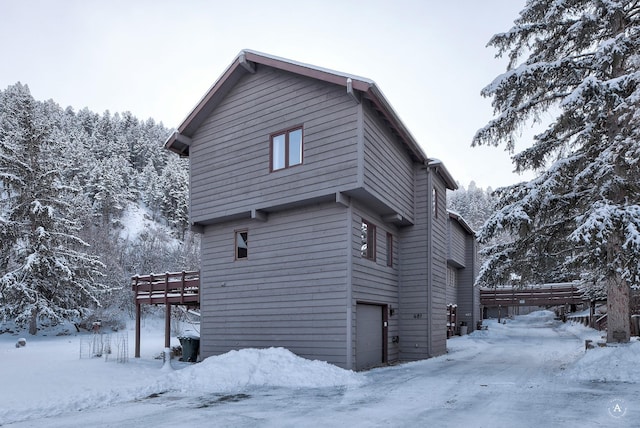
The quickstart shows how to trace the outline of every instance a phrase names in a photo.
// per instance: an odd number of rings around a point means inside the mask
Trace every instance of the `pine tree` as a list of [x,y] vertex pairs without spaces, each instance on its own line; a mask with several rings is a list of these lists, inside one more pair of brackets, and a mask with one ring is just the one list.
[[162,213],[172,227],[176,228],[181,238],[184,238],[184,233],[188,225],[189,202],[188,185],[189,181],[188,164],[185,160],[173,155],[169,160],[160,179],[160,188],[162,193],[162,197],[160,205]]
[[0,201],[2,248],[0,279],[0,312],[4,319],[14,319],[20,326],[29,323],[31,335],[37,333],[37,321],[59,322],[64,319],[78,318],[86,307],[99,304],[98,297],[104,287],[99,282],[102,264],[84,251],[87,244],[77,237],[79,227],[70,201],[76,190],[61,181],[62,163],[55,150],[55,142],[52,138],[53,127],[47,116],[45,105],[37,102],[32,98],[27,87],[18,83],[4,91],[0,105],[0,177],[3,186]]
[[484,96],[493,97],[493,106],[497,116],[475,135],[473,145],[497,145],[503,142],[512,153],[519,129],[531,120],[538,121],[545,112],[554,116],[549,126],[535,137],[532,146],[513,156],[516,171],[532,170],[539,174],[536,179],[499,190],[499,209],[482,230],[481,238],[486,239],[506,230],[518,237],[510,242],[492,247],[481,273],[480,283],[506,281],[516,273],[526,280],[535,280],[551,272],[559,278],[579,278],[592,285],[606,284],[608,304],[608,342],[618,338],[629,341],[629,286],[640,284],[640,56],[640,0],[529,0],[508,32],[495,35],[488,44],[498,48],[498,56],[509,55],[509,69],[481,91]]
[[96,162],[95,167],[87,184],[87,194],[93,202],[94,215],[102,220],[102,224],[106,226],[113,222],[118,223],[121,214],[125,208],[131,196],[131,190],[127,183],[126,177],[131,177],[133,171],[128,165],[127,159],[119,155],[115,155]]
[[463,186],[456,190],[448,192],[447,199],[447,208],[461,215],[474,231],[478,231],[493,212],[495,202],[493,197],[491,187],[486,190],[478,187],[474,181],[471,181],[467,189]]

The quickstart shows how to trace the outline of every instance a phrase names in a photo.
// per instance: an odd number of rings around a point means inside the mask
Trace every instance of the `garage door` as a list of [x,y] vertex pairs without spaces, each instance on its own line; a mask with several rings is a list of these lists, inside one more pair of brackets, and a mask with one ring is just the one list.
[[358,304],[356,310],[356,370],[366,369],[383,363],[383,307],[378,305]]

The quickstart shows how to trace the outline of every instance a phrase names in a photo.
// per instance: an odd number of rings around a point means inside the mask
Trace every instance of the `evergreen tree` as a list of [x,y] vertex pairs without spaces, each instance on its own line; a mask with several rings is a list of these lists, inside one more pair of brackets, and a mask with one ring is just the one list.
[[[108,274],[99,278],[105,287],[85,285],[89,294],[64,310],[51,310],[63,314],[58,317],[38,307],[38,318],[55,321],[65,316],[72,317],[86,307],[100,303],[116,310],[132,307],[130,291],[125,285],[132,274],[197,268],[199,261],[199,237],[186,232],[188,183],[187,162],[175,158],[170,160],[163,146],[168,130],[151,119],[140,121],[129,112],[96,114],[85,108],[76,112],[70,107],[63,109],[53,101],[34,102],[25,86],[18,85],[0,92],[0,268],[0,319],[29,322],[34,306],[20,306],[17,302],[29,300],[18,295],[40,296],[40,304],[49,293],[45,289],[48,280],[63,292],[73,293],[74,285],[58,278],[55,273],[36,277],[29,283],[12,279],[11,273],[25,274],[23,255],[33,253],[32,259],[45,257],[32,249],[37,238],[25,235],[31,222],[21,204],[31,195],[48,208],[42,212],[53,216],[48,223],[38,216],[38,227],[54,236],[38,248],[55,247],[51,255],[65,248],[82,256],[86,267],[93,263]],[[122,228],[126,225],[138,226],[122,217],[129,205],[143,202],[150,210],[156,224],[124,238]],[[20,114],[33,120],[32,127],[41,131],[34,146],[38,151],[25,149],[29,132],[19,120]],[[25,170],[37,168],[46,178],[26,177]],[[174,237],[159,224],[166,224],[174,227]],[[65,299],[69,301],[75,298],[69,294]],[[16,253],[21,244],[23,253]],[[106,287],[110,293],[100,293]],[[102,268],[98,259],[107,267]]]
[[87,194],[93,202],[93,210],[95,216],[102,219],[103,225],[108,226],[113,220],[117,223],[131,196],[131,190],[125,177],[129,177],[133,173],[132,169],[128,166],[128,161],[123,156],[115,155],[96,162],[94,171],[92,173],[87,186]]
[[143,203],[151,210],[154,220],[157,220],[160,213],[160,205],[162,201],[162,191],[160,179],[158,173],[151,163],[148,163],[144,168],[140,176],[141,183],[140,183],[142,191],[141,191]]
[[184,232],[188,226],[189,200],[189,190],[188,185],[189,181],[188,164],[185,160],[173,155],[169,160],[164,170],[160,180],[160,188],[162,193],[162,197],[160,205],[163,216],[167,219],[168,223],[178,231],[181,238],[184,238]]
[[529,0],[509,32],[495,35],[488,43],[498,48],[498,56],[509,55],[509,68],[482,91],[483,96],[493,97],[493,105],[497,116],[475,135],[473,145],[504,143],[512,153],[518,130],[530,120],[538,120],[545,111],[554,116],[547,129],[535,136],[532,146],[513,156],[516,171],[532,170],[538,173],[537,178],[499,190],[499,210],[482,229],[481,238],[487,239],[505,230],[517,237],[511,241],[493,246],[488,253],[490,257],[483,267],[480,282],[486,284],[507,281],[516,273],[524,280],[534,281],[552,273],[555,279],[581,279],[590,285],[606,284],[608,304],[608,342],[617,336],[629,341],[629,286],[640,284],[640,50],[640,2],[636,0]]
[[447,208],[461,215],[474,231],[478,231],[493,212],[495,202],[493,197],[491,187],[486,190],[477,187],[476,183],[472,181],[467,188],[460,186],[457,190],[448,192],[447,199]]
[[87,244],[78,237],[79,226],[70,202],[75,190],[61,181],[61,162],[55,151],[55,142],[52,138],[53,126],[46,115],[47,108],[33,99],[27,87],[18,83],[4,91],[0,105],[0,177],[3,186],[0,200],[2,251],[0,278],[0,312],[4,319],[12,318],[19,324],[30,324],[30,333],[35,335],[39,319],[54,323],[78,317],[85,308],[98,304],[99,293],[104,289],[99,283],[102,265],[97,258],[90,256],[84,251]]

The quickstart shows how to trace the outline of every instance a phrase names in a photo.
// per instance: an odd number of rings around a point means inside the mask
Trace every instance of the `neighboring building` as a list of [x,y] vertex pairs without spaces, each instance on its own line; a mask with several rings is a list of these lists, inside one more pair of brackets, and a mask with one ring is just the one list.
[[481,319],[480,289],[474,285],[479,269],[477,258],[477,244],[475,233],[459,214],[449,211],[448,234],[447,278],[446,299],[447,304],[456,307],[456,327],[466,326],[469,333],[474,330]]
[[362,369],[393,361],[422,359],[446,353],[446,280],[448,260],[460,261],[447,255],[449,218],[446,208],[446,190],[458,187],[442,163],[427,157],[373,81],[247,50],[241,52],[166,143],[166,148],[190,159],[190,218],[193,228],[202,234],[201,301],[201,358],[245,347],[284,347],[303,357],[324,360],[348,369]]

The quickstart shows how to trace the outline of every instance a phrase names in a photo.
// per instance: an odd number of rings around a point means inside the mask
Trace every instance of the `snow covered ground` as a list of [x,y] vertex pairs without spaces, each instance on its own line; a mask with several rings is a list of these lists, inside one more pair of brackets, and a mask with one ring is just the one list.
[[[142,335],[142,358],[118,363],[117,352],[124,340],[116,332],[111,336],[112,354],[107,358],[87,358],[91,334],[27,337],[27,347],[15,348],[15,342],[22,335],[0,334],[0,425],[15,427],[165,427],[176,426],[261,427],[340,426],[373,427],[431,426],[446,427],[538,427],[542,426],[617,427],[636,427],[640,418],[640,342],[634,339],[630,344],[584,351],[584,339],[600,340],[600,334],[581,325],[563,324],[553,320],[552,312],[536,312],[499,324],[488,320],[489,329],[449,340],[449,353],[437,358],[356,373],[321,362],[302,359],[283,349],[249,350],[236,351],[195,364],[172,361],[173,371],[162,370],[162,361],[154,358],[162,349],[162,322],[147,322]],[[129,355],[133,352],[133,332],[128,330]]]

